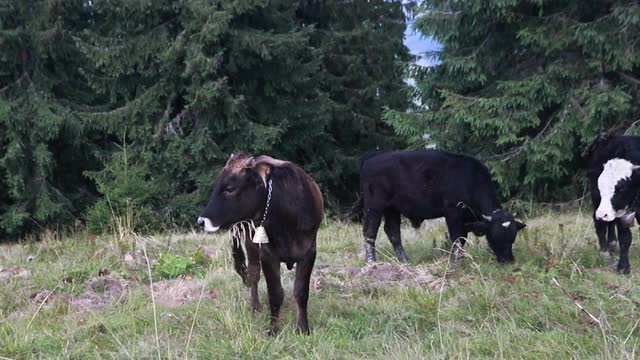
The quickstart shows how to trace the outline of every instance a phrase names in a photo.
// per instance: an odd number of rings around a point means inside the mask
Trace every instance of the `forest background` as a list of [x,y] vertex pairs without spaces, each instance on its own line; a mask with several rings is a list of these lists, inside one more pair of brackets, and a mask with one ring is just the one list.
[[[638,1],[566,0],[400,1],[366,0],[192,0],[170,1],[116,0],[0,0],[0,239],[20,238],[34,232],[86,226],[95,233],[109,231],[124,217],[137,232],[190,228],[206,200],[213,180],[231,152],[271,155],[301,164],[320,184],[331,215],[341,215],[357,198],[359,157],[371,149],[414,149],[434,147],[476,156],[488,164],[505,199],[533,202],[561,202],[585,196],[584,155],[591,141],[600,133],[634,134],[640,122],[640,5]],[[406,42],[409,22],[424,42],[437,41],[435,50],[411,55]]]

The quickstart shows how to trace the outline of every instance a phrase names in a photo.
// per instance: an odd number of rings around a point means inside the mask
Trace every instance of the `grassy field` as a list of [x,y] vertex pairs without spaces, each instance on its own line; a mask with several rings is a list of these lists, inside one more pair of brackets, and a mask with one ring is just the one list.
[[[640,254],[637,243],[631,246],[631,276],[616,275],[614,266],[599,256],[591,219],[583,213],[551,214],[526,221],[528,226],[515,243],[516,264],[499,266],[490,254],[484,238],[470,238],[466,257],[461,263],[448,262],[443,222],[425,223],[419,233],[405,225],[403,240],[412,265],[399,266],[391,256],[391,246],[382,231],[378,240],[380,265],[366,266],[363,260],[359,224],[326,223],[318,238],[318,258],[311,285],[310,308],[311,337],[294,333],[295,307],[292,297],[293,271],[282,270],[285,293],[282,330],[277,337],[266,337],[268,321],[264,280],[259,285],[263,312],[255,317],[248,309],[246,289],[231,268],[228,235],[207,236],[196,234],[91,238],[81,234],[60,240],[48,239],[0,247],[0,355],[4,358],[123,358],[282,359],[307,358],[330,359],[380,359],[509,358],[549,359],[570,358],[634,358],[640,349]],[[176,280],[162,278],[185,272],[191,273]]]

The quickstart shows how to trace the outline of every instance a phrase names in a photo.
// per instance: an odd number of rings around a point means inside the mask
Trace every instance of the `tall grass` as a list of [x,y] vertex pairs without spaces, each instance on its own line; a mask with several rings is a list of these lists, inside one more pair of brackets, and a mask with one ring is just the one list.
[[[20,268],[30,271],[30,276],[0,280],[0,356],[7,358],[264,358],[379,359],[526,358],[599,358],[634,359],[640,346],[640,286],[640,253],[635,243],[631,250],[632,274],[624,277],[614,272],[615,265],[599,255],[590,218],[576,213],[550,213],[527,221],[527,229],[520,234],[514,249],[516,264],[497,265],[483,238],[470,237],[463,262],[449,261],[450,244],[445,239],[445,228],[441,221],[426,223],[417,233],[407,225],[402,230],[403,242],[412,263],[407,267],[444,279],[435,286],[415,287],[399,280],[378,288],[373,280],[353,285],[346,274],[367,266],[363,260],[361,232],[359,224],[325,223],[318,237],[318,257],[313,277],[309,308],[311,336],[295,334],[295,305],[292,294],[294,271],[282,270],[285,295],[281,333],[274,337],[266,336],[269,320],[264,280],[260,286],[262,313],[253,316],[248,306],[247,291],[233,270],[227,235],[163,234],[157,236],[99,237],[94,240],[81,234],[62,239],[0,246],[0,269]],[[203,246],[212,258],[193,302],[172,308],[157,303],[150,285],[162,281],[152,265],[164,252],[188,257]],[[112,275],[129,280],[128,291],[99,311],[80,311],[72,302],[87,291],[86,281],[106,269]],[[378,239],[379,259],[397,264],[390,244],[381,230]],[[141,248],[145,259],[137,263],[125,260],[121,252],[134,253]],[[39,295],[43,290],[52,291],[46,301]],[[124,250],[117,243],[123,240],[132,244]],[[600,325],[575,304],[580,304]]]

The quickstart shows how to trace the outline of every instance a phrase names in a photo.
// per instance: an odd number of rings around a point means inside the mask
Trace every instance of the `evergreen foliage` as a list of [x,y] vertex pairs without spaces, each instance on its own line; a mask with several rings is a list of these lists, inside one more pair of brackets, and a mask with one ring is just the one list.
[[83,177],[82,171],[96,168],[97,160],[93,140],[99,140],[72,110],[72,104],[87,104],[93,102],[93,95],[80,72],[85,65],[85,58],[75,45],[72,37],[81,30],[86,22],[87,10],[81,1],[4,1],[0,2],[0,150],[0,235],[11,236],[21,235],[30,228],[54,227],[71,222],[94,198],[91,194],[91,183]]
[[[30,0],[22,1],[0,0],[0,144],[3,156],[0,163],[0,234],[15,236],[34,228],[35,223],[45,227],[87,218],[92,231],[105,231],[135,207],[136,230],[149,230],[162,226],[190,227],[207,197],[213,178],[231,152],[239,151],[285,158],[301,164],[318,180],[331,202],[351,201],[356,189],[357,159],[363,151],[376,147],[391,148],[401,143],[381,118],[382,108],[402,109],[408,104],[399,63],[409,57],[402,40],[405,23],[400,1],[381,1],[202,0],[168,1],[106,0],[102,1]],[[87,206],[97,202],[90,211]]]
[[414,67],[411,74],[417,79],[416,102],[422,104],[409,113],[389,111],[385,118],[399,134],[408,136],[413,147],[432,145],[459,152],[476,154],[488,162],[505,195],[522,195],[543,199],[575,198],[584,192],[583,178],[577,175],[582,162],[582,153],[599,132],[635,133],[640,116],[639,90],[640,80],[640,5],[637,1],[515,0],[453,1],[431,0],[423,3],[418,12],[416,27],[425,35],[433,36],[444,46],[437,56],[440,62],[437,66],[426,68]]
[[94,233],[103,233],[120,234],[128,232],[144,232],[159,228],[162,222],[157,212],[160,186],[151,179],[149,170],[143,165],[131,163],[128,157],[127,147],[124,147],[121,151],[117,152],[100,172],[86,172],[87,176],[95,181],[97,189],[102,196],[89,210],[87,216],[87,228]]
[[[316,29],[311,36],[311,45],[319,49],[321,60],[320,89],[327,98],[321,109],[328,125],[325,129],[330,141],[314,152],[323,157],[322,161],[315,160],[311,157],[302,159],[303,163],[310,163],[321,185],[339,199],[351,198],[357,188],[360,158],[364,152],[375,148],[396,149],[406,146],[402,138],[395,135],[391,127],[380,121],[382,108],[405,110],[409,103],[408,88],[403,78],[404,65],[411,59],[403,41],[405,16],[401,2],[380,0],[359,1],[321,0],[307,0],[298,12],[303,24],[314,24]],[[332,172],[321,171],[328,167]]]

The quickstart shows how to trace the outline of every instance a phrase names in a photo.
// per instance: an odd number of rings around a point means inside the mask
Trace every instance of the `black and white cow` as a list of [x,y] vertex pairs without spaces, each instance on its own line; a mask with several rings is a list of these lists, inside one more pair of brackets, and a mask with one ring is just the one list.
[[591,145],[589,151],[589,166],[588,175],[594,211],[594,223],[599,242],[601,254],[610,258],[610,248],[618,240],[620,247],[620,257],[617,270],[627,275],[630,271],[630,264],[628,254],[632,239],[630,228],[633,224],[634,216],[640,221],[640,213],[636,214],[637,199],[640,188],[640,137],[634,136],[600,136]]
[[524,223],[516,220],[512,214],[502,209],[497,192],[489,171],[481,162],[472,157],[434,150],[416,151],[371,152],[364,155],[361,162],[360,183],[361,198],[356,206],[364,211],[363,231],[367,261],[376,262],[375,241],[379,227],[384,217],[384,229],[400,261],[407,262],[407,257],[401,244],[400,231],[401,215],[407,217],[416,228],[426,219],[445,217],[451,240],[456,241],[463,247],[468,233],[472,232],[479,236],[485,235],[499,262],[514,262],[512,247],[518,231],[525,227]]

